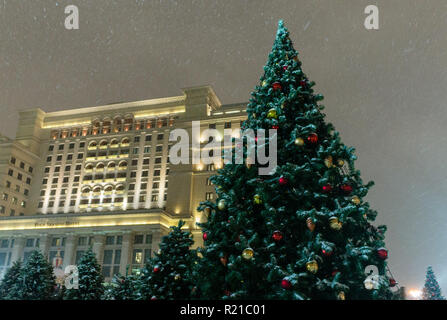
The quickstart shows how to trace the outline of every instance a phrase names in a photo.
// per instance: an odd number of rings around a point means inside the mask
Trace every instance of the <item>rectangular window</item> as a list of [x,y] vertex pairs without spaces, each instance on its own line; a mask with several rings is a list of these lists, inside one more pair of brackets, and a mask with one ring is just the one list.
[[134,244],[142,244],[143,242],[143,240],[144,236],[142,235],[135,235],[134,240]]
[[224,128],[227,128],[225,129],[230,128],[231,128],[231,122],[225,122]]
[[11,157],[10,162],[11,164],[15,164],[16,162],[16,158],[15,157]]
[[13,176],[13,170],[11,169],[8,170],[8,175],[11,176]]
[[69,145],[69,149],[74,149],[75,145],[74,143],[70,143]]
[[163,148],[163,146],[161,145],[157,146],[156,147],[156,152],[162,152]]
[[73,154],[68,154],[67,156],[67,160],[72,160],[73,158]]
[[58,155],[56,159],[56,161],[62,161],[62,155]]
[[52,161],[52,157],[50,156],[48,156],[46,160],[47,162],[51,162]]
[[45,190],[41,190],[40,195],[41,196],[45,196],[46,191]]
[[20,168],[23,169],[25,168],[25,163],[24,162],[20,162]]
[[137,143],[140,141],[140,137],[139,136],[135,136],[134,138],[134,142]]
[[147,183],[142,183],[140,187],[142,191],[143,190],[146,190],[147,188]]
[[143,161],[143,165],[148,165],[150,163],[150,159],[148,158],[144,158]]
[[31,183],[31,178],[26,178],[26,184],[30,185]]
[[143,254],[142,249],[134,249],[133,252],[133,256],[132,263],[135,264],[142,264],[143,262]]
[[29,167],[28,170],[29,173],[33,173],[33,167]]
[[139,152],[139,148],[133,148],[133,154],[138,154]]
[[154,170],[154,176],[160,176],[160,170]]
[[210,192],[207,192],[206,195],[205,199],[208,200],[213,200],[214,196],[214,193]]
[[158,200],[158,195],[152,195],[151,201],[153,202],[157,202]]
[[60,166],[56,166],[54,170],[54,172],[57,172],[55,173],[60,172]]
[[58,148],[58,150],[64,150],[64,145],[62,144],[60,144]]
[[148,177],[148,171],[146,170],[144,171],[142,171],[142,177]]
[[215,123],[213,124],[209,124],[209,129],[216,129],[216,124]]
[[145,146],[144,149],[144,153],[150,153],[151,147],[149,146]]
[[107,236],[106,239],[106,245],[114,245],[115,243],[115,237],[113,236]]
[[50,145],[48,151],[53,151],[54,149],[54,145]]
[[87,245],[87,237],[79,237],[78,240],[78,244],[79,246],[83,246]]
[[21,181],[23,177],[21,173],[18,173],[17,178],[17,179]]
[[164,134],[158,134],[157,139],[158,140],[163,140],[164,136]]
[[152,135],[146,135],[145,140],[146,141],[151,141],[152,139]]
[[138,164],[138,159],[133,159],[131,163],[132,166],[137,166]]

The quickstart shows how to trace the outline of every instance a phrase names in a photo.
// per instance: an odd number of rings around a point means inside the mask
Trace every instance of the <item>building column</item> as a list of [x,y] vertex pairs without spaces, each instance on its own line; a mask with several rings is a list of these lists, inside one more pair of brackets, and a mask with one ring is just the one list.
[[97,234],[94,236],[92,250],[95,254],[97,260],[100,265],[102,265],[103,259],[103,255],[105,240],[105,235],[101,234]]
[[12,252],[11,260],[11,264],[12,263],[19,260],[23,260],[23,255],[25,243],[25,238],[21,236],[14,239],[14,244]]
[[126,275],[126,270],[129,275],[131,273],[132,255],[133,233],[129,231],[130,232],[127,232],[123,233],[122,237],[123,237],[122,241],[121,254],[120,269],[119,271],[121,275]]
[[66,266],[74,264],[74,252],[75,254],[76,243],[77,237],[72,234],[69,234],[66,239],[65,250],[63,262],[63,266],[66,267]]
[[39,248],[42,254],[48,259],[48,252],[50,245],[50,237],[46,234],[41,234],[39,238]]

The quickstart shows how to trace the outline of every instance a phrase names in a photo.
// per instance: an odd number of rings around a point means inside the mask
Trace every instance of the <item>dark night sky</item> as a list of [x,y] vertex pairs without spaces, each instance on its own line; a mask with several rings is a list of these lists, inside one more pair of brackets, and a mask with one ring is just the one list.
[[[283,19],[300,54],[304,71],[317,85],[317,91],[325,96],[327,119],[335,125],[345,143],[357,147],[357,168],[361,170],[364,181],[374,180],[376,184],[367,199],[379,213],[377,222],[388,225],[387,242],[390,253],[390,268],[399,282],[408,287],[422,286],[426,267],[431,263],[443,288],[447,291],[446,234],[447,215],[445,205],[447,189],[446,168],[447,138],[445,134],[447,86],[446,68],[447,62],[447,2],[443,0],[420,1],[412,0],[377,1],[257,0],[199,0],[195,1],[111,0],[58,1],[42,0],[0,0],[0,132],[13,137],[17,126],[17,110],[40,106],[45,111],[100,105],[112,102],[154,98],[181,94],[180,88],[211,83],[224,104],[246,101],[260,76],[273,42],[278,20]],[[369,31],[364,28],[364,9],[369,4],[378,4],[380,12],[380,31]],[[80,29],[72,32],[64,29],[64,7],[69,4],[78,5],[80,13]]]

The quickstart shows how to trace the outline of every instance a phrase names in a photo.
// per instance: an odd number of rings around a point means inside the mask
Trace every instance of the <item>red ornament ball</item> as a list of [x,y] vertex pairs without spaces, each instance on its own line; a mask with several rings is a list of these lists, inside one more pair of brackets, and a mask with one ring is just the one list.
[[347,195],[349,195],[353,190],[352,186],[347,184],[342,184],[340,188],[343,193]]
[[285,289],[290,289],[292,286],[291,282],[289,280],[285,279],[284,278],[281,282],[281,287]]
[[281,90],[282,87],[280,83],[278,82],[274,82],[272,85],[272,87],[274,91]]
[[301,87],[305,87],[307,85],[307,81],[305,80],[301,80],[299,84]]
[[151,299],[152,300],[157,300],[157,297],[156,296],[152,296]]
[[394,287],[397,283],[397,281],[395,279],[391,278],[390,277],[389,282],[390,287]]
[[388,251],[384,248],[380,248],[377,250],[377,254],[379,258],[383,260],[387,259],[388,255]]
[[331,274],[332,276],[336,276],[340,271],[336,269],[334,270],[333,270]]
[[284,186],[288,184],[288,179],[284,177],[280,177],[279,180],[279,185]]
[[318,141],[318,135],[315,133],[311,133],[307,138],[308,143],[312,144],[316,144]]
[[160,271],[159,267],[154,267],[153,270],[154,273],[156,273]]
[[279,126],[277,125],[273,125],[272,128],[273,129],[277,130],[278,128],[279,130]]
[[285,72],[288,68],[288,66],[286,64],[284,67],[283,65],[283,69]]
[[208,237],[208,235],[205,231],[203,234],[203,240],[206,241]]
[[277,230],[278,231],[274,231],[272,236],[273,240],[278,242],[278,241],[282,240],[283,236],[281,231]]
[[332,186],[329,184],[325,185],[322,187],[322,189],[324,193],[328,193],[332,191]]
[[331,250],[322,249],[322,252],[324,256],[328,257],[332,255],[333,251]]

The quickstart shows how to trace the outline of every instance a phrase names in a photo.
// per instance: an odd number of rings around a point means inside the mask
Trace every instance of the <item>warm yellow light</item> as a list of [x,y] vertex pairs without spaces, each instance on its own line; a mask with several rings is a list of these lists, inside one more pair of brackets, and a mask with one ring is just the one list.
[[410,289],[409,291],[409,295],[414,299],[421,299],[422,295],[422,291],[418,289]]

